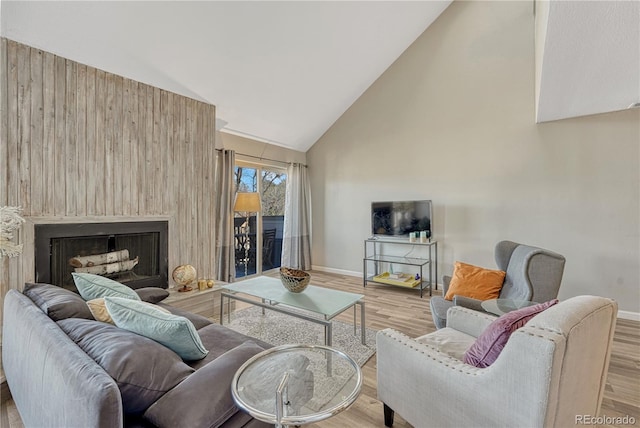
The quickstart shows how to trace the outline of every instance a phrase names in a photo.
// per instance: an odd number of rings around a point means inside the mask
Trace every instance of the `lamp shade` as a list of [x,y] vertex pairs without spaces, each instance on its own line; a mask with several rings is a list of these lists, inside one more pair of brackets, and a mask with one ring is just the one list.
[[234,207],[234,212],[259,212],[261,209],[261,203],[260,198],[258,193],[254,192],[237,192]]

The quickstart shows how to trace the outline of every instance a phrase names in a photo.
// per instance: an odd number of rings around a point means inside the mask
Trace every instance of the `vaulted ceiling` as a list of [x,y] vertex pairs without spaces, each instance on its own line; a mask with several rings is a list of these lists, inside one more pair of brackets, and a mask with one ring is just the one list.
[[[110,72],[216,105],[219,127],[224,131],[305,152],[449,5],[451,1],[194,1],[69,1],[4,1],[0,3],[0,34],[4,37]],[[543,46],[538,57],[538,121],[546,121],[623,109],[640,100],[640,1],[547,1],[539,10],[544,22],[535,40]]]

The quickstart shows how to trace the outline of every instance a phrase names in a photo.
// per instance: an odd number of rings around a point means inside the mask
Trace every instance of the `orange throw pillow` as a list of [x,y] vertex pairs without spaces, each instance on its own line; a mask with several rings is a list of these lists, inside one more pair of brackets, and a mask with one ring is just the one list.
[[498,298],[500,292],[507,272],[499,270],[492,270],[456,261],[454,265],[454,270],[445,299],[452,300],[455,295],[458,295],[481,300],[488,300]]

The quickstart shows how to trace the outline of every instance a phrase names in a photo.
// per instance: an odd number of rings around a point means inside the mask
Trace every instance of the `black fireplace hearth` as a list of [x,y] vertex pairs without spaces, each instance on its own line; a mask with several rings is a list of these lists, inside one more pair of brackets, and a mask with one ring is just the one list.
[[[36,282],[44,282],[59,286],[76,291],[71,272],[87,272],[105,276],[122,283],[134,289],[145,287],[168,288],[168,221],[147,221],[145,222],[130,222],[55,224],[45,224],[35,225],[35,271]],[[126,259],[120,258],[114,261],[111,256],[115,253],[126,254]]]

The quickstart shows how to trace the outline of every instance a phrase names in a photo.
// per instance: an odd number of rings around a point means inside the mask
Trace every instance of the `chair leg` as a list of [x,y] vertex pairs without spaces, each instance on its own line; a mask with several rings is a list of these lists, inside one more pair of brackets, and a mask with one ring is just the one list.
[[386,427],[392,427],[393,425],[394,414],[394,410],[390,408],[390,407],[383,403],[384,409],[384,422]]

